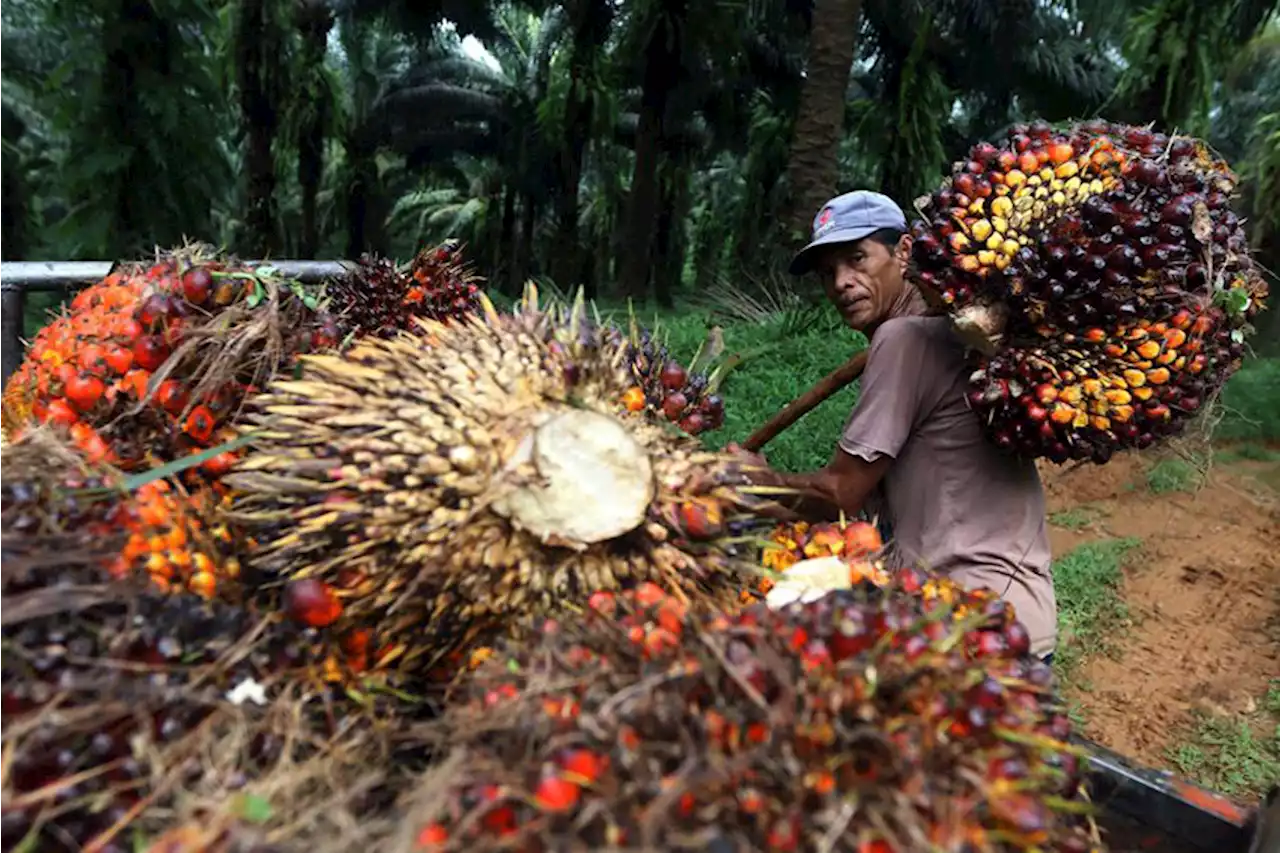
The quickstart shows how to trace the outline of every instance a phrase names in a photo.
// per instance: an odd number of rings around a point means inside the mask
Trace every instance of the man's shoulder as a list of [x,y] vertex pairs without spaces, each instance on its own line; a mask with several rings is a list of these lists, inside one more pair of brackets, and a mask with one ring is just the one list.
[[883,323],[875,332],[875,337],[888,339],[899,338],[942,339],[952,338],[950,321],[947,317],[932,315],[909,315],[891,318]]
[[876,350],[904,348],[928,349],[953,355],[958,353],[959,341],[955,336],[949,319],[941,316],[914,315],[892,318],[883,323],[875,332],[871,343],[873,355]]

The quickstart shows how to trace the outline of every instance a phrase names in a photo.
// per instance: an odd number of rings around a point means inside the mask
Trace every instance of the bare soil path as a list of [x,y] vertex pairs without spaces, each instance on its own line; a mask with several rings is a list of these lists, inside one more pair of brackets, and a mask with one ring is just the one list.
[[1256,713],[1258,703],[1280,676],[1280,455],[1268,450],[1262,459],[1216,457],[1206,477],[1170,486],[1149,459],[1119,458],[1104,467],[1046,468],[1044,476],[1049,501],[1055,559],[1085,543],[1129,537],[1140,542],[1125,560],[1120,592],[1129,618],[1108,636],[1109,649],[1087,652],[1067,680],[1068,697],[1078,705],[1087,735],[1117,751],[1153,767],[1169,767],[1172,753],[1206,714],[1234,717]]

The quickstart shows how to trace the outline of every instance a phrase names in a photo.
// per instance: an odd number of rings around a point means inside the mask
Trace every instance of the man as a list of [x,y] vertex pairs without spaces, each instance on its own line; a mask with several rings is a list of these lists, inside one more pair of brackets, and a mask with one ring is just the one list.
[[814,220],[813,239],[791,262],[792,274],[819,273],[828,296],[849,326],[866,334],[871,342],[859,397],[830,463],[820,471],[801,474],[763,473],[760,481],[798,489],[806,506],[833,517],[841,510],[849,517],[864,509],[886,521],[892,537],[885,550],[889,565],[919,565],[950,576],[969,588],[990,587],[1011,603],[1032,637],[1032,653],[1051,660],[1056,637],[1056,613],[1043,491],[1035,465],[1000,453],[985,437],[966,397],[968,372],[963,345],[952,335],[948,318],[930,315],[918,290],[906,280],[911,242],[903,212],[892,200],[878,193],[859,191],[840,196],[825,204]]

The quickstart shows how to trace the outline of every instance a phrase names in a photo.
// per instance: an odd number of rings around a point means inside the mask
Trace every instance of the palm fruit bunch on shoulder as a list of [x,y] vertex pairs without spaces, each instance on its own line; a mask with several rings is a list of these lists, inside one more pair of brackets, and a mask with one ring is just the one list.
[[1182,430],[1239,366],[1251,321],[1264,306],[1267,289],[1259,268],[1250,257],[1242,221],[1231,205],[1237,178],[1202,140],[1156,132],[1150,128],[1091,121],[1056,129],[1044,122],[1012,127],[1003,141],[977,144],[938,191],[918,203],[923,219],[915,224],[913,255],[919,289],[939,308],[951,313],[961,334],[981,353],[971,377],[970,402],[998,446],[1025,456],[1106,462],[1116,450],[1147,447]]
[[[914,851],[1101,851],[1087,816],[1080,755],[1067,742],[1072,725],[1052,696],[1050,668],[1027,657],[1025,632],[998,599],[907,570],[882,589],[867,585],[776,610],[759,605],[733,615],[695,616],[681,602],[648,585],[622,596],[598,595],[587,619],[544,624],[541,645],[503,646],[466,686],[466,696],[445,715],[441,737],[456,749],[425,781],[435,796],[407,813],[420,848],[427,851],[756,850],[903,853]],[[925,584],[942,584],[948,595],[924,596]]]
[[472,315],[479,311],[480,280],[466,262],[456,241],[448,241],[440,245],[421,250],[404,270],[392,260],[366,254],[344,275],[327,283],[325,289],[329,309],[338,319],[344,338],[369,336],[390,337],[403,330],[413,330],[416,318],[446,321]]
[[258,538],[254,566],[281,579],[285,609],[301,609],[332,631],[367,630],[377,661],[421,671],[450,666],[447,654],[528,624],[528,617],[583,603],[589,593],[652,580],[698,606],[733,602],[755,560],[737,539],[767,500],[756,498],[736,456],[704,450],[698,442],[627,404],[634,385],[622,345],[586,322],[584,306],[569,313],[539,310],[532,290],[518,313],[499,313],[483,296],[484,314],[451,322],[422,321],[418,333],[362,340],[345,354],[303,356],[298,380],[277,380],[252,402],[244,428],[256,434],[253,450],[228,480],[241,495],[234,516]]
[[186,590],[207,598],[221,595],[235,599],[239,592],[239,546],[221,517],[229,498],[212,489],[188,490],[179,482],[158,478],[128,490],[123,473],[102,463],[89,463],[77,448],[43,426],[29,431],[1,451],[5,473],[3,489],[7,554],[21,558],[24,551],[58,560],[66,549],[93,547],[99,565],[113,578],[146,577],[162,590]]
[[[36,335],[21,365],[4,390],[5,429],[10,438],[27,426],[45,422],[67,432],[90,459],[108,461],[133,471],[218,446],[245,393],[285,366],[295,353],[337,345],[336,324],[313,309],[315,297],[296,283],[279,278],[267,268],[251,270],[200,245],[163,252],[152,262],[125,264],[98,283],[78,293],[65,310]],[[232,456],[217,456],[200,467],[214,478],[227,468]]]
[[884,544],[875,526],[861,520],[815,523],[803,520],[776,525],[769,533],[760,554],[760,563],[768,573],[742,594],[744,601],[767,596],[775,586],[777,578],[801,562],[836,557],[848,564],[850,584],[864,581],[882,585],[888,582],[889,574],[874,558]]

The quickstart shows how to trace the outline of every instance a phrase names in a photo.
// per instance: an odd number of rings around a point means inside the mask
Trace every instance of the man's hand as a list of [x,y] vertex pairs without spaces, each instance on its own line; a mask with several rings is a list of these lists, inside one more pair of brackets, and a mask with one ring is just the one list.
[[743,448],[737,442],[732,442],[725,446],[725,451],[738,457],[749,464],[764,468],[768,468],[768,463],[763,454],[756,452],[748,451]]
[[772,486],[779,487],[785,485],[783,475],[771,469],[767,460],[762,454],[744,450],[737,442],[726,445],[725,450],[738,458],[748,470],[744,472],[754,485],[761,486]]

